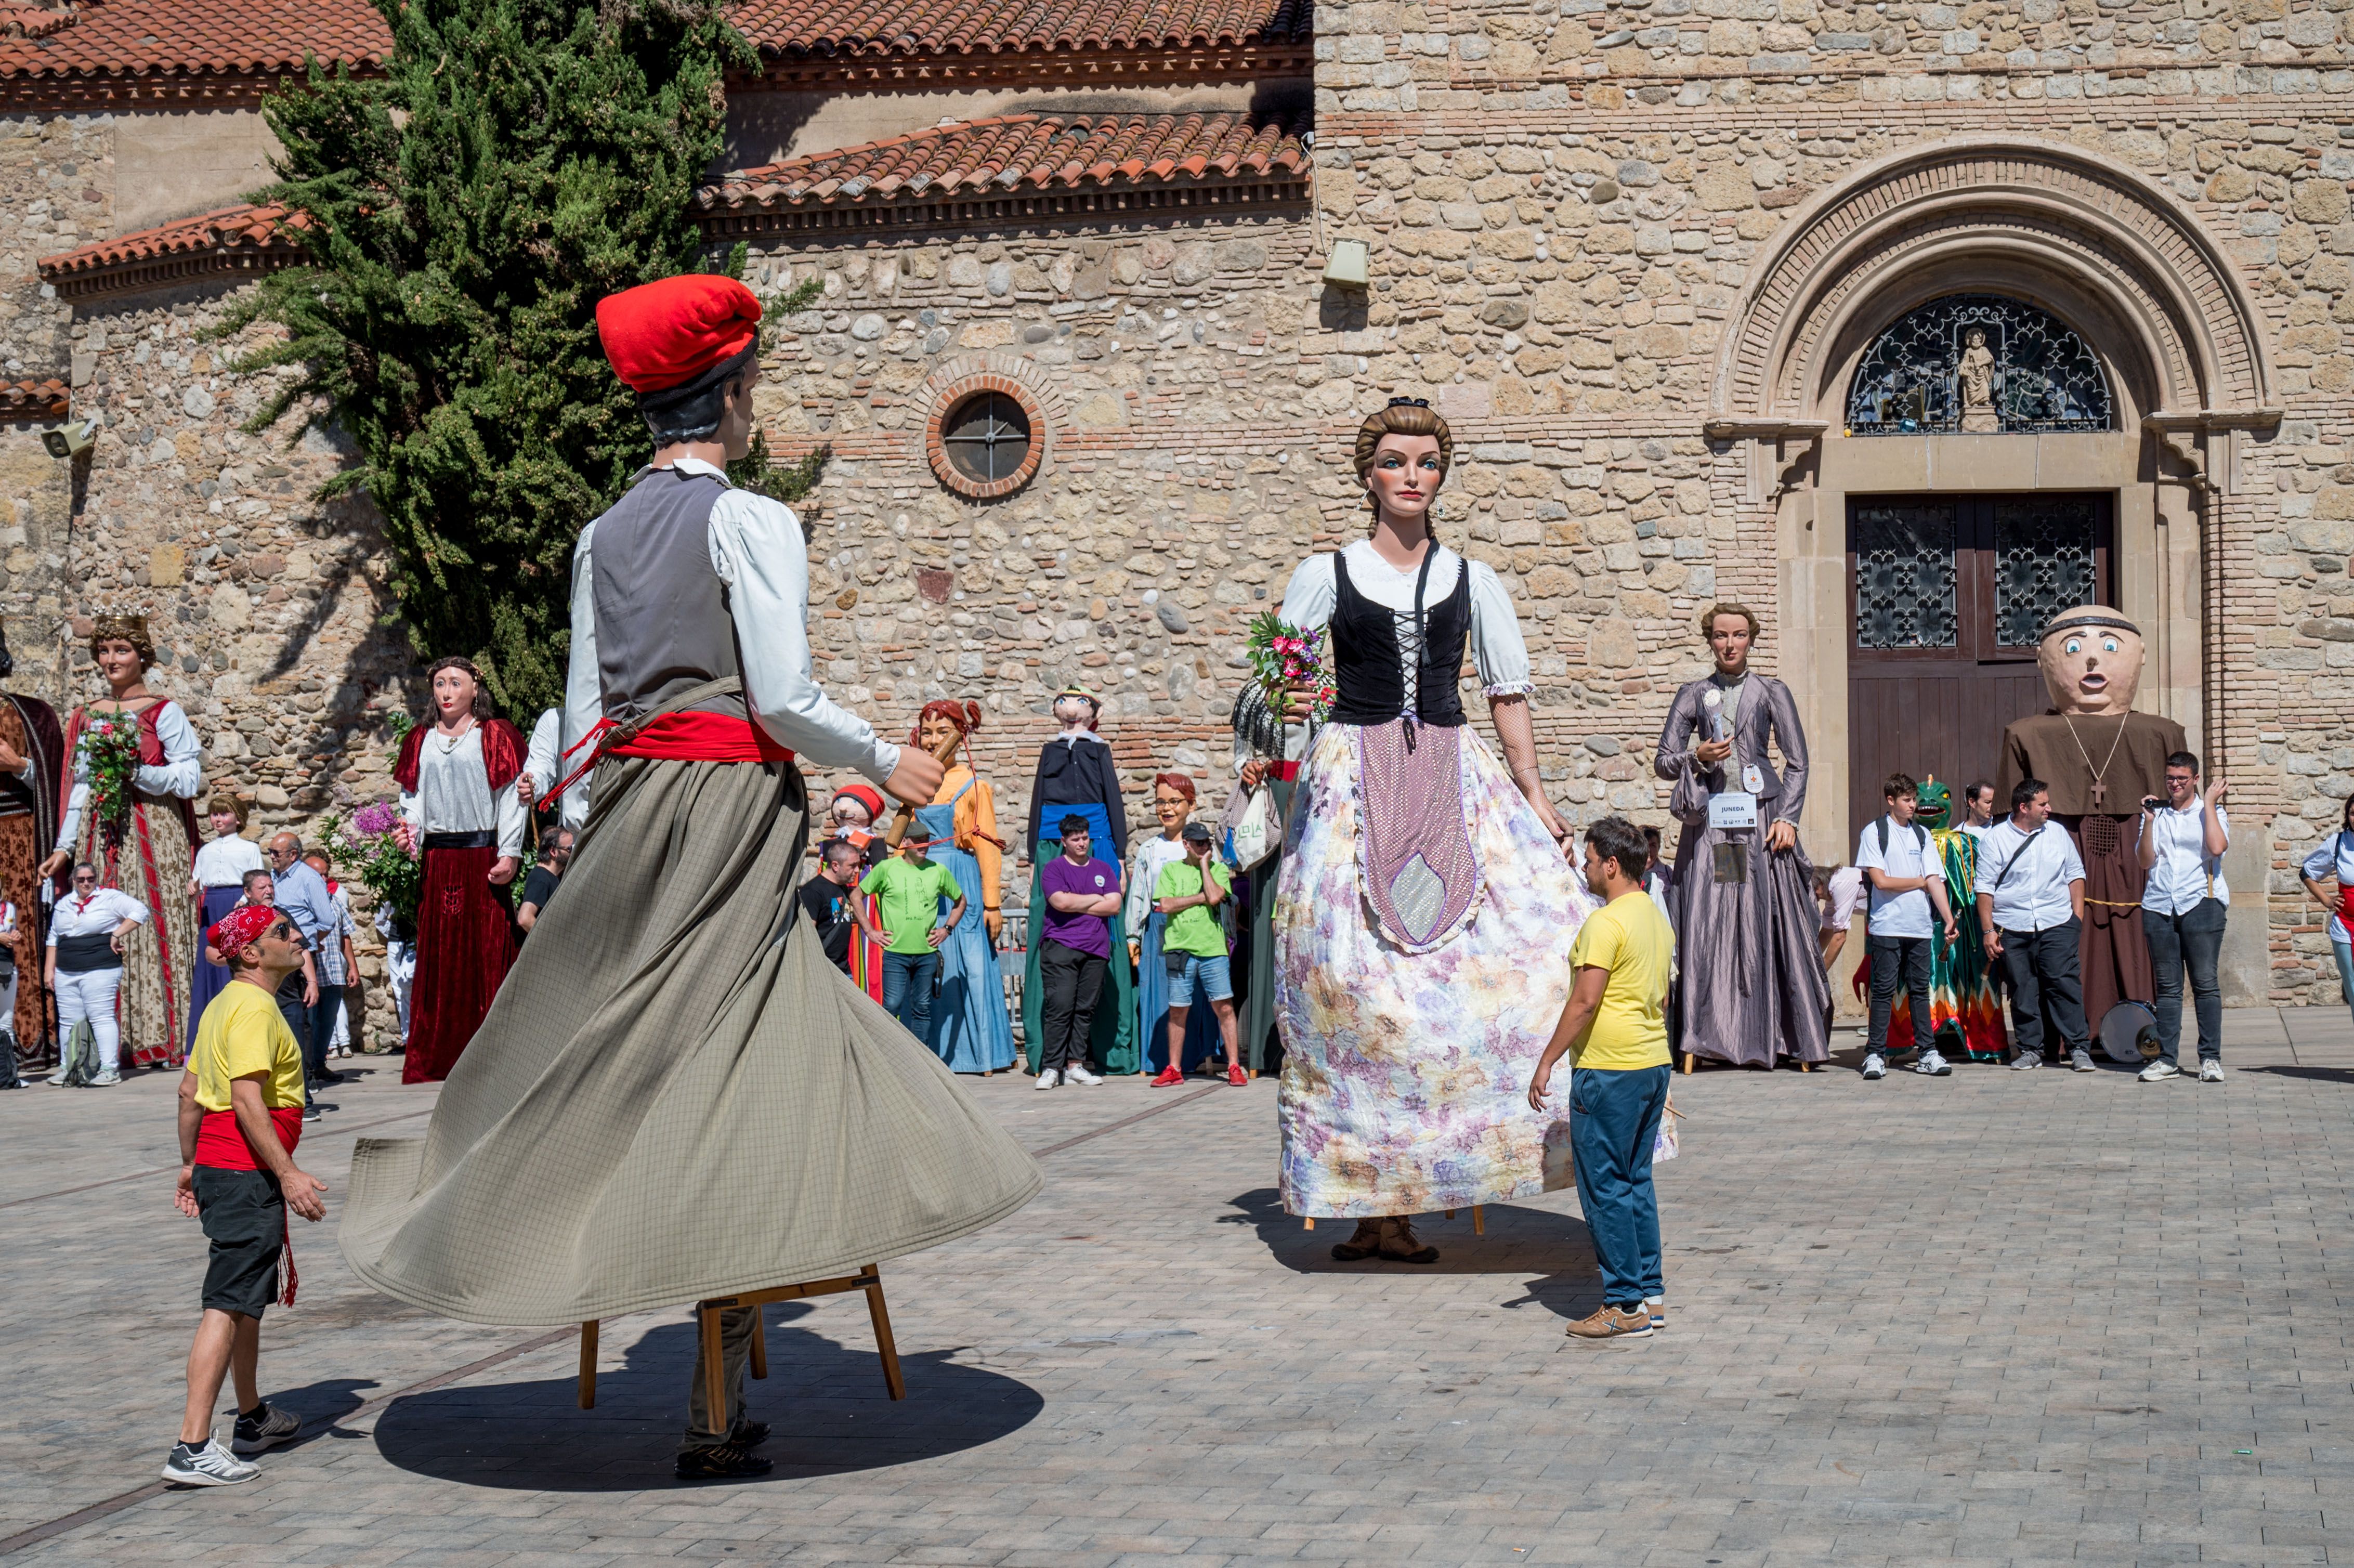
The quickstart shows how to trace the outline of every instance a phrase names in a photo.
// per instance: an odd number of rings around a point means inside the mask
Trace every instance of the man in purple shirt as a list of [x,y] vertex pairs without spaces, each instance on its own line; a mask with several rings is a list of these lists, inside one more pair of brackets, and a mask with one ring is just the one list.
[[1043,1039],[1036,1088],[1046,1091],[1063,1082],[1097,1086],[1103,1081],[1087,1065],[1087,1056],[1094,1014],[1111,952],[1107,916],[1119,909],[1119,869],[1091,856],[1087,819],[1075,814],[1061,820],[1062,854],[1042,870],[1047,911],[1041,935],[1040,965],[1044,987]]

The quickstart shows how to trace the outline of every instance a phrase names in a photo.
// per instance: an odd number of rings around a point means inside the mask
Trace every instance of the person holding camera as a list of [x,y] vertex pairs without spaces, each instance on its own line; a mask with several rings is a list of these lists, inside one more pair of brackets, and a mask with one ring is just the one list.
[[2179,1077],[2179,1053],[2185,972],[2189,973],[2198,1026],[2197,1045],[2201,1082],[2221,1083],[2219,959],[2230,899],[2221,858],[2229,842],[2228,822],[2221,803],[2227,786],[2220,778],[2200,789],[2198,757],[2185,750],[2168,755],[2165,764],[2166,798],[2146,797],[2141,803],[2140,863],[2147,875],[2140,913],[2149,947],[2156,989],[2155,1012],[2161,1054],[2138,1075],[2144,1083]]

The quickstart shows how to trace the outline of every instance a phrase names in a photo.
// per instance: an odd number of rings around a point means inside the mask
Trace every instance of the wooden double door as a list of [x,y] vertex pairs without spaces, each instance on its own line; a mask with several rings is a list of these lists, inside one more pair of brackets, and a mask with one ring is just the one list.
[[1972,779],[1997,778],[2001,732],[2012,720],[2043,712],[2050,705],[2035,660],[2040,630],[2055,612],[2084,602],[2112,603],[2113,496],[2105,493],[2038,493],[2026,494],[1850,496],[1847,521],[1850,841],[1883,810],[1882,782],[1893,772],[1946,782],[1956,795]]

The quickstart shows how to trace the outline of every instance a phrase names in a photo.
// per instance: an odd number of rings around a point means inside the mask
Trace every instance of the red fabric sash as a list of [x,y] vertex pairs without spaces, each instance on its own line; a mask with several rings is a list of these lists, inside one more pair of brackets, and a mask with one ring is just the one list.
[[[262,1169],[235,1118],[234,1111],[206,1111],[200,1123],[194,1164],[217,1169],[254,1171]],[[282,1215],[280,1303],[289,1308],[295,1304],[299,1284],[291,1236],[291,1215]],[[303,1107],[273,1107],[269,1112],[276,1137],[285,1151],[291,1154],[301,1139]]]
[[[632,729],[604,718],[563,755],[566,761],[585,747],[592,747],[587,758],[538,800],[538,808],[546,810],[606,755],[659,759],[728,762],[790,762],[796,753],[777,744],[757,723],[748,717],[705,712],[674,712],[657,715]],[[618,730],[626,737],[612,741],[603,737]]]
[[[264,1170],[238,1125],[233,1110],[206,1111],[200,1125],[194,1164],[217,1169],[249,1171]],[[300,1140],[303,1107],[273,1107],[269,1113],[281,1147],[291,1155]]]
[[2354,935],[2354,889],[2340,888],[2341,896],[2336,916],[2349,935]]
[[1282,781],[1297,781],[1302,763],[1296,760],[1269,761],[1266,766],[1267,777]]

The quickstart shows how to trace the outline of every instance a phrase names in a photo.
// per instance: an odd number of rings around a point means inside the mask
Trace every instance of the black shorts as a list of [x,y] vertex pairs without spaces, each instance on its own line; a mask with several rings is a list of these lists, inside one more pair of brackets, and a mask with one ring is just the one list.
[[260,1319],[279,1295],[279,1265],[285,1243],[287,1218],[279,1180],[268,1172],[198,1166],[192,1176],[203,1229],[211,1244],[201,1306]]

